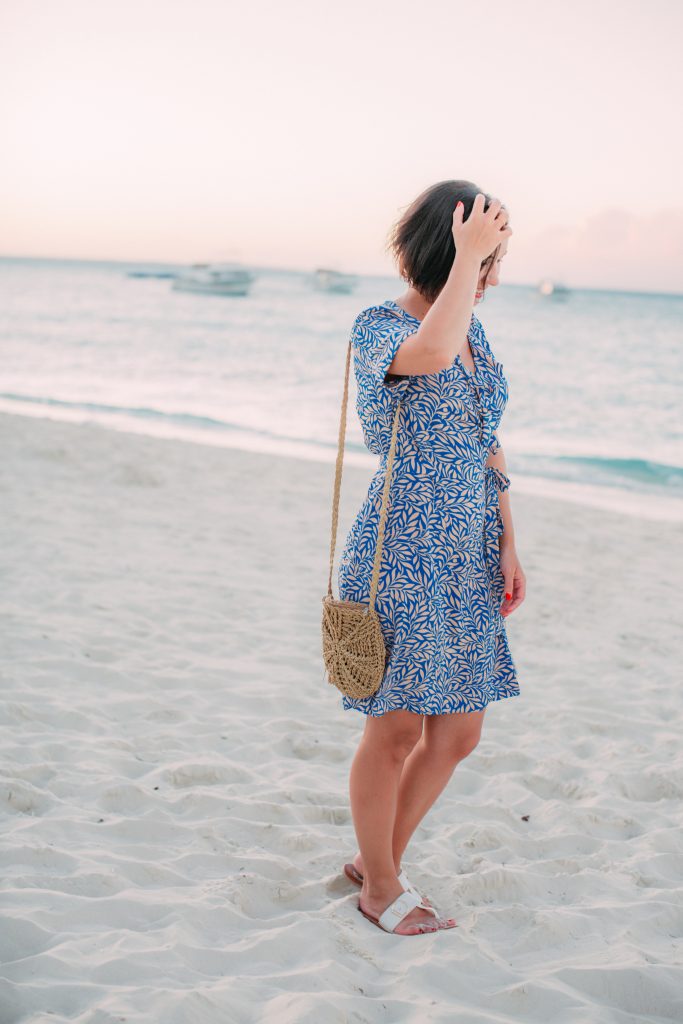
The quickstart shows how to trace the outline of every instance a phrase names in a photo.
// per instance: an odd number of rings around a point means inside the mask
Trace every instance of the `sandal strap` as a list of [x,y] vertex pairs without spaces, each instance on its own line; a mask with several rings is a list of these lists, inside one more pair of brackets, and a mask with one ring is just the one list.
[[[401,921],[416,907],[421,904],[421,897],[412,890],[404,890],[385,910],[378,919],[380,926],[385,930],[393,932]],[[433,910],[434,916],[437,914]]]
[[432,904],[422,902],[422,897],[417,888],[410,882],[404,869],[402,869],[398,879],[406,890],[414,892],[420,897],[420,901],[419,905],[422,909],[431,910],[436,913],[436,910]]

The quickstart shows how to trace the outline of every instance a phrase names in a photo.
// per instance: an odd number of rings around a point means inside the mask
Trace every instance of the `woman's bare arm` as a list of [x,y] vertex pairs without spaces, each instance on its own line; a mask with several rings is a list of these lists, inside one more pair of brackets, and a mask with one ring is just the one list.
[[467,333],[470,325],[475,295],[481,267],[481,260],[472,251],[462,251],[457,253],[446,283],[422,321],[416,333],[409,336],[402,342],[389,368],[390,373],[405,375],[435,373],[451,365],[456,355],[462,351],[467,343]]

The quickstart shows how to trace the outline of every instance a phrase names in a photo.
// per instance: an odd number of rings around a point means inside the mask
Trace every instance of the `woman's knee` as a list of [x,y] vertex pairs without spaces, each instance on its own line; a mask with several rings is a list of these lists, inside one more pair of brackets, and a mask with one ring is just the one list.
[[461,762],[473,752],[479,741],[479,735],[460,737],[452,741],[442,738],[431,740],[427,739],[425,745],[429,754],[435,758],[455,764]]
[[483,721],[483,714],[473,714],[468,716],[467,727],[463,727],[462,719],[446,719],[444,715],[442,720],[437,723],[428,722],[425,731],[425,744],[428,751],[435,757],[456,764],[468,757],[474,750],[480,741]]
[[479,731],[474,731],[473,733],[459,738],[453,749],[453,756],[456,761],[462,761],[472,753],[479,743],[481,735]]
[[382,747],[388,756],[401,760],[407,757],[420,739],[423,729],[422,716],[407,712],[390,712],[367,723],[366,736],[368,741]]

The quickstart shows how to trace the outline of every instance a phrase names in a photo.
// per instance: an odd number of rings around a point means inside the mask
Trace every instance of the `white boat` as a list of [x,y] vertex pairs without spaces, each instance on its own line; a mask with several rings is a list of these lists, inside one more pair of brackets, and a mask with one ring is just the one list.
[[357,277],[354,275],[346,274],[336,270],[327,268],[317,268],[314,273],[314,287],[320,290],[339,293],[351,293],[357,282]]
[[129,271],[127,275],[129,278],[142,279],[171,279],[176,277],[176,271],[165,271],[143,270],[136,270],[132,271]]
[[542,296],[549,297],[566,297],[569,293],[569,289],[564,285],[549,279],[542,279],[538,285],[538,291]]
[[171,287],[175,290],[220,295],[247,295],[254,279],[252,272],[246,268],[234,263],[224,263],[222,264],[194,264],[188,269],[177,274]]

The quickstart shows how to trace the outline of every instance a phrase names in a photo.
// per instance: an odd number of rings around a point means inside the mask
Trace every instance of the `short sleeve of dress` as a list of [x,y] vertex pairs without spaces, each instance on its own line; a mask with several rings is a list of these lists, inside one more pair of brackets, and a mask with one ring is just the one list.
[[410,336],[416,333],[416,325],[406,320],[386,307],[374,306],[363,310],[355,320],[352,332],[352,342],[356,360],[357,371],[368,376],[376,386],[396,392],[402,392],[410,379],[408,375],[392,376],[389,380],[385,379],[390,366],[402,342]]
[[389,450],[393,419],[398,401],[405,396],[415,378],[409,375],[394,375],[385,379],[392,361],[401,343],[417,330],[416,326],[385,306],[373,306],[363,310],[354,321],[351,336],[357,391],[356,405],[366,445],[372,453],[383,454]]

